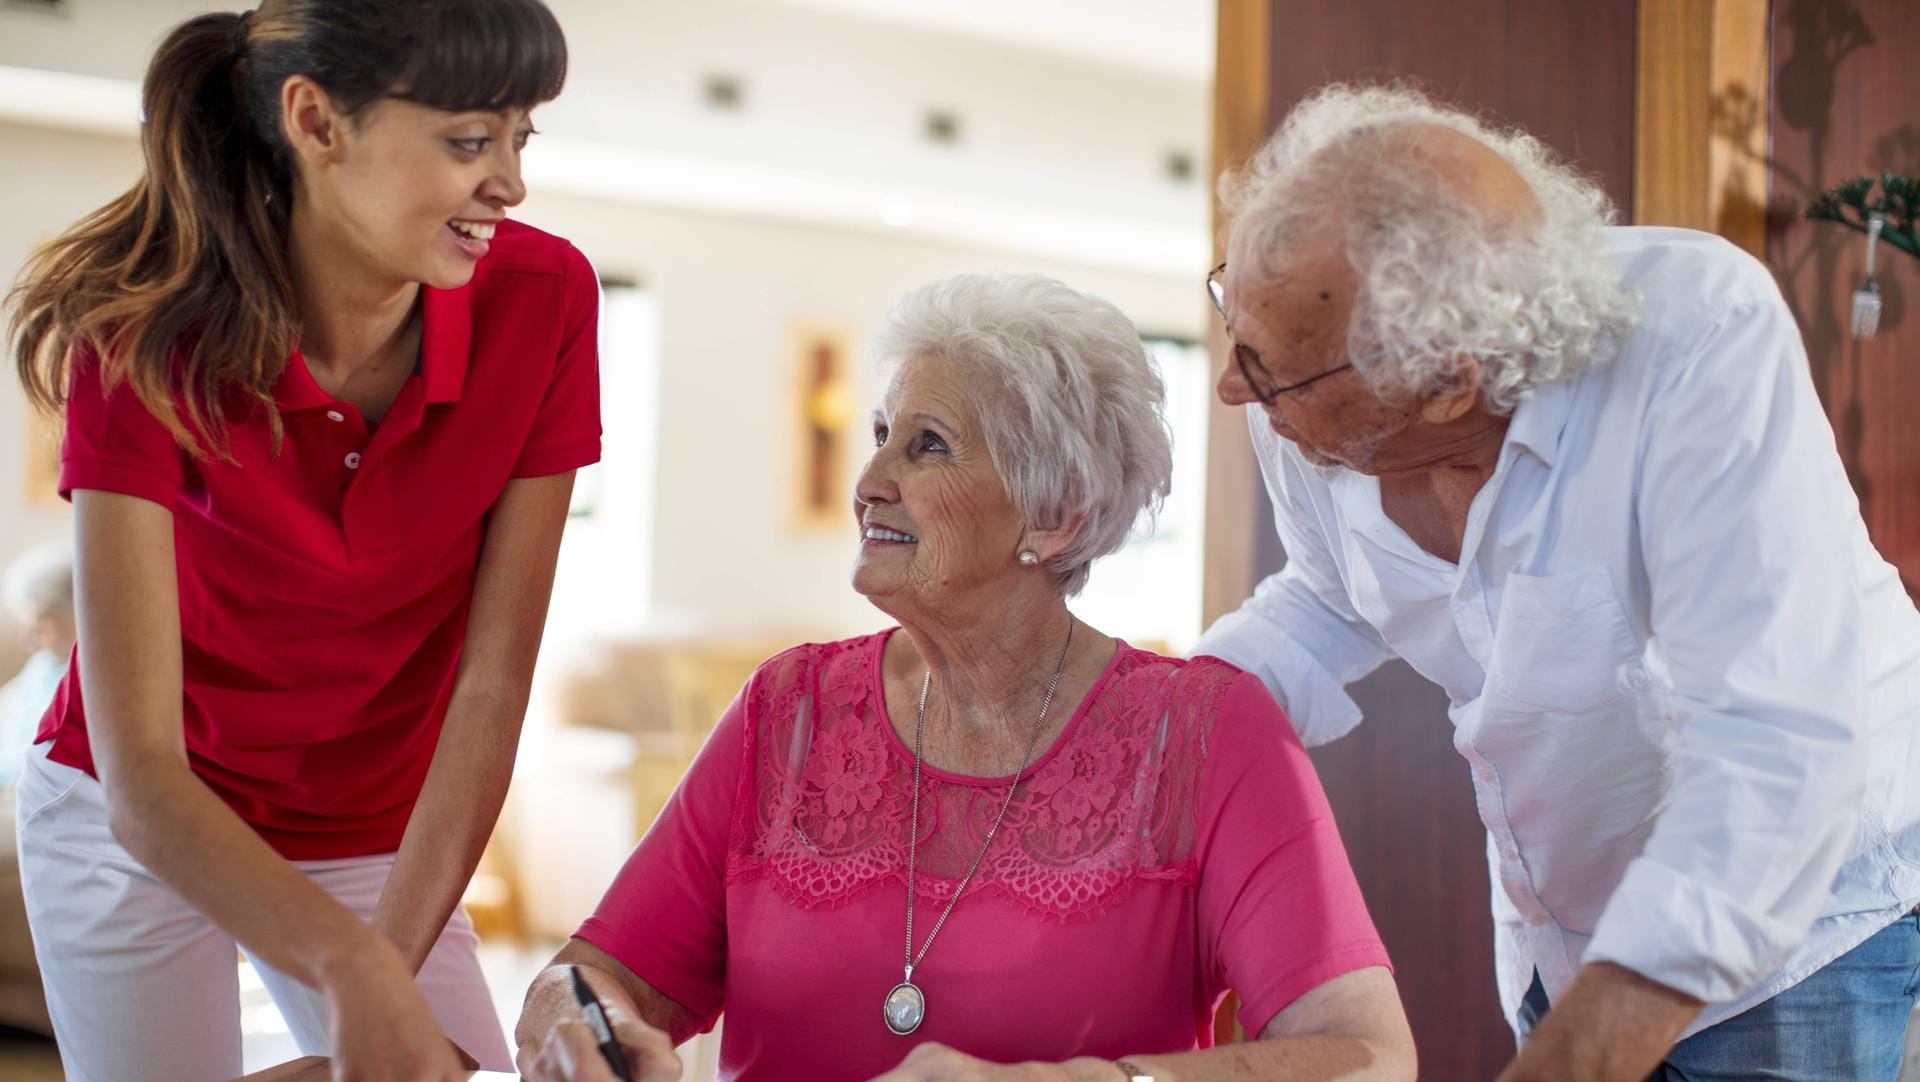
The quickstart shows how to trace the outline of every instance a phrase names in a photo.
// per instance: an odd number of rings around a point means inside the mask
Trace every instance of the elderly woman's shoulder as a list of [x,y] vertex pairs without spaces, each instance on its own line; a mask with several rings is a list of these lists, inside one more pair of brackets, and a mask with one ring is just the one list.
[[1264,693],[1264,688],[1257,679],[1229,661],[1209,655],[1182,657],[1168,656],[1128,645],[1129,657],[1121,675],[1123,684],[1136,688],[1159,687],[1176,700],[1189,703],[1206,703],[1217,706],[1230,694]]
[[756,665],[748,682],[748,689],[763,692],[803,682],[811,686],[828,677],[844,680],[863,680],[874,671],[890,633],[890,629],[842,639],[803,642],[778,651]]

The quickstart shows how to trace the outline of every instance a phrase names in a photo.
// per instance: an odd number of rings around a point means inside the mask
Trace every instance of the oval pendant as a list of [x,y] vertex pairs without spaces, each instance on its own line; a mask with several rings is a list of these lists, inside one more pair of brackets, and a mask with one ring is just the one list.
[[926,1004],[924,994],[917,986],[910,982],[902,982],[891,989],[884,1002],[884,1019],[889,1030],[896,1035],[905,1036],[915,1031],[925,1018]]

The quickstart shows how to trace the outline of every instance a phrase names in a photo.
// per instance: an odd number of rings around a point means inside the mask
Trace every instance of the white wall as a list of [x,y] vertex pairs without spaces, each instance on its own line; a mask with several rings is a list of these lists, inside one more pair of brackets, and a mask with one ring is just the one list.
[[[0,125],[0,205],[10,209],[0,216],[0,276],[11,285],[30,249],[60,231],[68,224],[125,190],[139,174],[139,152],[131,139],[92,136]],[[30,414],[18,386],[10,353],[0,377],[0,566],[33,543],[65,535],[70,525],[64,504],[30,507],[26,504],[26,456]]]
[[[572,239],[605,275],[636,279],[657,297],[662,338],[658,473],[652,584],[653,599],[669,622],[709,627],[847,633],[876,626],[880,618],[846,584],[856,541],[851,521],[836,533],[797,535],[786,532],[789,430],[788,326],[796,317],[846,322],[863,336],[907,289],[942,275],[968,270],[1029,269],[1049,273],[1120,304],[1149,333],[1195,338],[1206,307],[1198,279],[1039,263],[1027,258],[906,241],[875,233],[703,216],[534,194],[515,216]],[[133,141],[0,125],[0,206],[0,272],[12,278],[31,246],[118,193],[138,174]],[[10,373],[0,389],[0,561],[65,527],[64,510],[30,511],[22,503],[24,404]],[[849,444],[847,490],[864,456],[864,414],[878,393],[870,383],[863,389]]]
[[[1028,259],[894,241],[874,235],[694,216],[535,196],[516,216],[574,240],[604,275],[636,279],[657,296],[661,318],[660,470],[656,487],[653,598],[664,616],[726,626],[778,627],[803,632],[848,633],[874,627],[881,619],[846,583],[857,541],[850,511],[844,529],[825,535],[786,532],[790,463],[788,328],[795,318],[848,322],[864,338],[906,290],[946,274],[985,270],[1039,270],[1116,302],[1148,333],[1195,338],[1206,303],[1197,280],[1038,263]],[[866,379],[849,439],[847,492],[865,456],[866,413],[878,395],[865,360],[857,368]]]

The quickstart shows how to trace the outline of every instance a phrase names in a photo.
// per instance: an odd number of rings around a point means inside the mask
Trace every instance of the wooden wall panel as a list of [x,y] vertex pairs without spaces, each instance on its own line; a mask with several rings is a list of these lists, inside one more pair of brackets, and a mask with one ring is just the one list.
[[[1397,662],[1353,689],[1368,718],[1357,733],[1313,754],[1360,881],[1395,964],[1427,1080],[1491,1079],[1512,1054],[1513,1043],[1494,989],[1484,832],[1474,809],[1469,771],[1452,747],[1445,696]],[[1414,78],[1425,90],[1535,133],[1598,180],[1626,213],[1633,193],[1635,3],[1631,0],[1352,0],[1341,5],[1273,0],[1268,82],[1270,123],[1308,92],[1330,80]],[[1270,511],[1256,495],[1256,573],[1269,574],[1285,559],[1271,539]]]
[[1800,221],[1797,215],[1810,195],[1849,178],[1888,169],[1920,176],[1920,7],[1911,0],[1777,0],[1773,14],[1773,64],[1771,193],[1775,208],[1767,254],[1806,337],[1812,368],[1874,541],[1882,553],[1899,567],[1910,594],[1920,597],[1920,390],[1920,262],[1883,244],[1878,255],[1884,310],[1878,336],[1862,343],[1848,336],[1849,299],[1863,272],[1864,238],[1835,224]]
[[1276,119],[1306,92],[1330,80],[1411,78],[1440,95],[1527,129],[1595,176],[1625,212],[1632,198],[1635,14],[1634,0],[1350,0],[1342,4],[1274,0],[1270,95]]

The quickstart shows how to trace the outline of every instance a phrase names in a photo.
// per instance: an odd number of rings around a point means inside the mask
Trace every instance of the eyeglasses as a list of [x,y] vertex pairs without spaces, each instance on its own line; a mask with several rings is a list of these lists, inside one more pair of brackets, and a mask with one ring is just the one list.
[[[1378,351],[1292,384],[1279,385],[1266,368],[1256,352],[1237,342],[1232,345],[1233,358],[1245,382],[1263,405],[1271,406],[1281,395],[1302,389],[1320,380],[1353,368],[1358,364],[1377,359],[1386,355],[1386,351]],[[1224,276],[1226,264],[1222,263],[1207,274],[1206,285],[1210,298],[1224,320],[1226,316]]]

